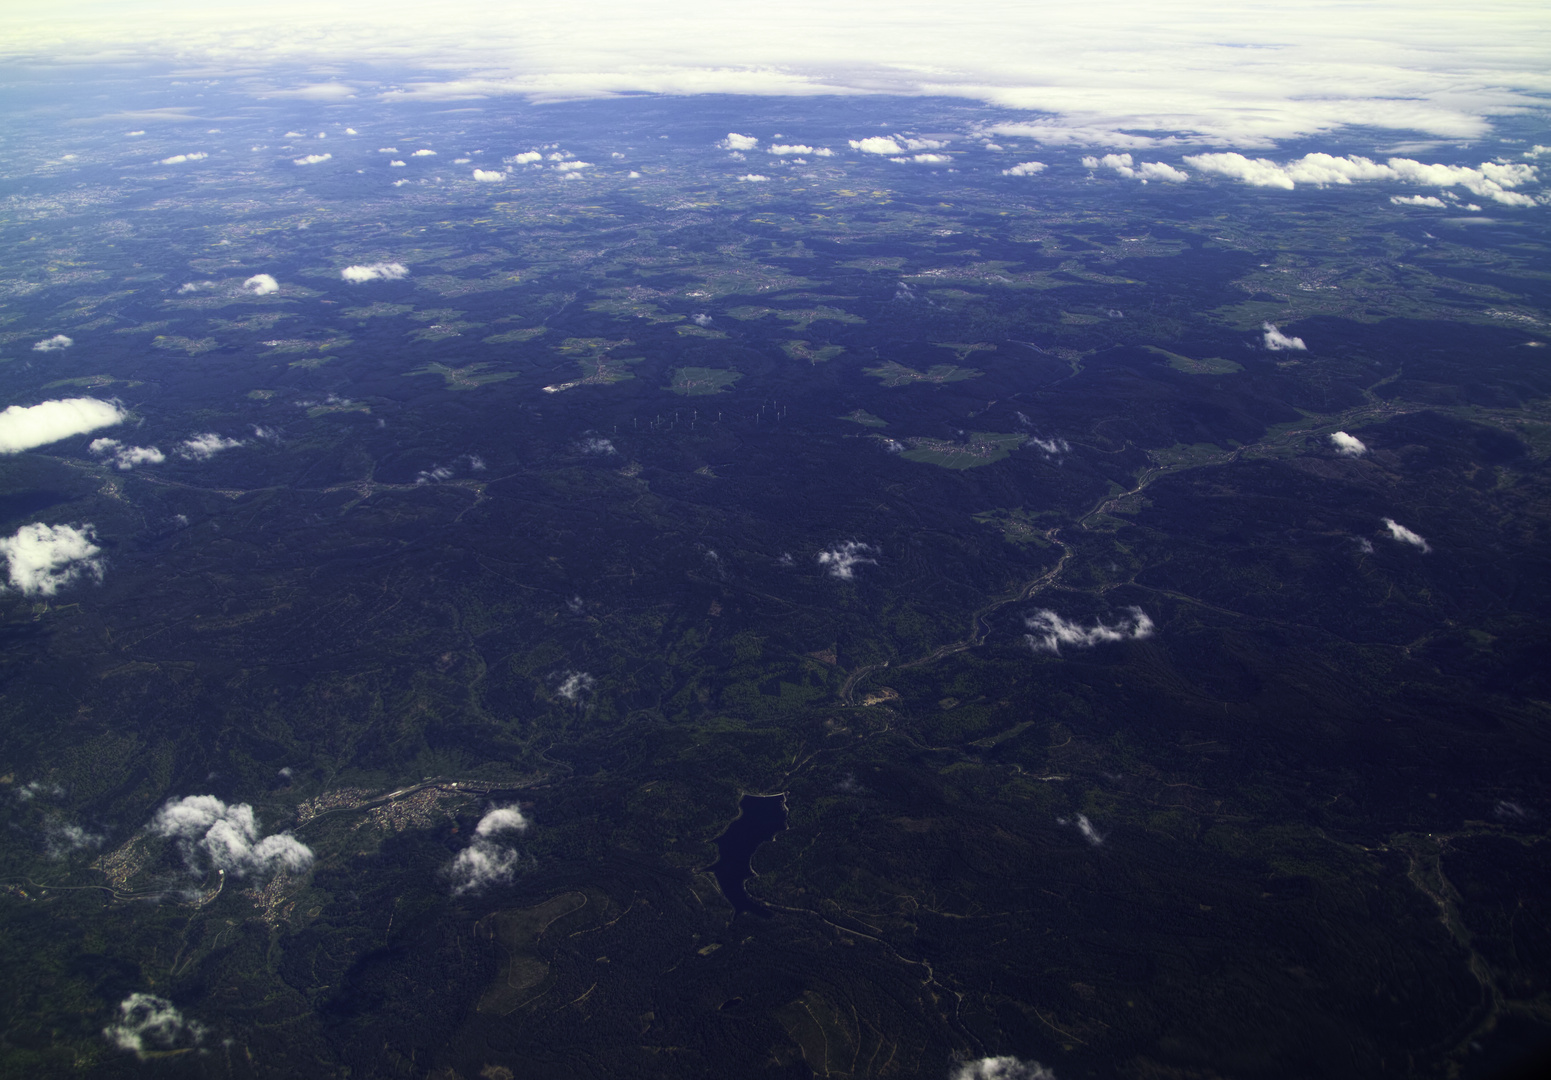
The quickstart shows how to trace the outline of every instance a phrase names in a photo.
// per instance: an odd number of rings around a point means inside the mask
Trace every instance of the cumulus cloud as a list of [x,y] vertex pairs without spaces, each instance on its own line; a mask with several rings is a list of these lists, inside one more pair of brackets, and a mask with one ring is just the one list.
[[1359,457],[1367,453],[1367,447],[1360,439],[1343,431],[1337,431],[1329,435],[1330,442],[1339,456],[1354,457]]
[[504,172],[496,170],[486,170],[477,168],[472,171],[472,176],[475,181],[482,182],[496,182],[504,180],[507,176]]
[[33,350],[42,352],[57,351],[69,348],[75,343],[73,339],[63,334],[57,334],[49,338],[37,342],[32,346]]
[[855,541],[848,541],[837,545],[832,549],[818,553],[816,557],[818,563],[826,568],[829,574],[836,579],[849,580],[854,579],[855,569],[859,564],[877,564],[876,558],[870,557],[879,553],[875,546]]
[[769,182],[769,177],[759,174],[750,173],[739,176],[737,179],[743,182]]
[[87,523],[80,526],[32,523],[21,526],[14,535],[0,538],[0,554],[6,561],[10,587],[27,596],[52,596],[61,588],[83,577],[102,580],[104,568],[93,525]]
[[1083,837],[1093,846],[1101,846],[1105,838],[1085,815],[1079,813],[1075,817],[1075,826]]
[[818,152],[814,147],[802,144],[776,144],[767,149],[767,153],[780,156],[799,155],[814,155]]
[[1382,519],[1388,535],[1392,539],[1413,546],[1426,553],[1431,551],[1430,545],[1421,535],[1398,523],[1392,518],[1386,517]]
[[357,264],[348,266],[340,270],[340,277],[347,282],[359,283],[377,280],[398,280],[408,275],[408,268],[402,264],[395,262],[380,262],[371,264]]
[[92,454],[111,458],[113,462],[120,470],[127,471],[140,464],[158,464],[165,461],[165,454],[157,447],[128,446],[115,439],[107,438],[100,438],[93,441],[88,448]]
[[698,326],[703,327],[709,327],[713,320],[712,316],[707,313],[697,313],[691,316],[691,320]]
[[1316,152],[1282,165],[1267,158],[1249,158],[1234,151],[1186,156],[1184,161],[1204,172],[1235,179],[1252,186],[1293,189],[1300,183],[1322,186],[1379,181],[1401,182],[1444,188],[1457,186],[1505,205],[1530,206],[1537,204],[1534,197],[1512,190],[1537,181],[1538,168],[1531,164],[1484,162],[1477,167],[1424,163],[1394,156],[1382,163],[1356,155],[1341,157]]
[[179,451],[180,456],[192,460],[208,460],[220,451],[242,445],[240,440],[225,437],[213,432],[205,432],[184,441]]
[[430,156],[434,156],[438,153],[432,149],[421,148],[423,149],[418,149],[411,154],[411,156],[419,157]]
[[519,153],[507,160],[511,163],[520,165],[537,162],[541,161],[543,157],[542,153],[536,150]]
[[[407,162],[395,159],[396,160],[390,160],[389,165],[391,167],[407,167]],[[396,183],[404,183],[404,181],[399,181]]]
[[942,139],[900,137],[905,149],[913,151],[942,149],[949,145],[950,140]]
[[161,159],[158,164],[168,165],[179,164],[191,161],[201,160],[207,158],[208,154],[204,152],[192,152],[194,153],[178,154],[165,159]]
[[277,292],[280,286],[273,276],[260,273],[247,278],[243,283],[242,288],[256,295],[268,295]]
[[143,1059],[148,1050],[172,1050],[182,1047],[200,1045],[208,1030],[200,1023],[186,1019],[170,1000],[152,994],[135,992],[121,1001],[119,1023],[103,1028],[103,1036],[117,1048]]
[[1085,649],[1101,644],[1151,637],[1155,629],[1153,621],[1140,607],[1129,607],[1127,616],[1111,626],[1098,619],[1090,628],[1066,620],[1052,610],[1042,609],[1025,618],[1025,626],[1031,632],[1025,635],[1025,641],[1035,653],[1045,652],[1059,654],[1062,645]]
[[848,140],[850,147],[855,150],[865,153],[885,156],[900,155],[906,148],[892,138],[885,136],[874,136],[856,140]]
[[177,291],[178,294],[184,294],[198,292],[210,289],[216,287],[216,282],[204,281],[206,282],[190,282],[181,284]]
[[310,165],[319,163],[332,159],[331,153],[323,153],[321,154],[311,154],[293,159],[293,164],[300,166]]
[[564,161],[553,166],[554,169],[563,172],[573,172],[592,167],[592,164],[584,161]]
[[948,155],[933,153],[919,153],[907,158],[891,158],[890,160],[929,164],[936,164],[947,163],[953,159]]
[[597,681],[590,674],[583,672],[568,671],[564,675],[556,690],[557,695],[569,702],[575,703],[580,701],[594,690]]
[[722,148],[734,151],[745,151],[755,149],[758,145],[759,141],[757,137],[735,133],[729,133],[720,145]]
[[610,439],[597,437],[592,437],[584,440],[581,444],[581,451],[586,454],[607,456],[617,454],[616,448]]
[[1037,161],[1030,161],[1017,164],[1001,171],[1003,175],[1017,176],[1032,176],[1044,171],[1047,167],[1044,163]]
[[473,842],[459,853],[443,870],[451,882],[454,895],[461,895],[512,881],[520,856],[515,849],[499,843],[493,838],[503,833],[526,831],[530,824],[516,806],[491,808],[481,819],[475,829]]
[[417,486],[440,483],[452,478],[454,474],[451,468],[441,465],[436,465],[429,469],[418,471],[415,482]]
[[1273,351],[1305,351],[1307,347],[1303,340],[1299,337],[1285,335],[1273,324],[1265,322],[1262,327],[1264,334],[1263,342],[1266,349]]
[[240,876],[250,874],[269,875],[283,871],[298,872],[306,870],[314,860],[313,851],[288,832],[262,837],[251,805],[244,803],[228,804],[213,795],[199,795],[170,800],[159,809],[149,825],[151,833],[175,840],[188,868],[197,874],[214,868]]
[[47,401],[28,407],[13,405],[0,412],[0,454],[13,454],[122,422],[128,415],[118,402],[83,397]]
[[1102,157],[1086,156],[1081,159],[1083,166],[1090,169],[1107,168],[1126,178],[1138,179],[1145,183],[1154,180],[1176,183],[1187,182],[1190,174],[1161,162],[1153,162],[1136,165],[1130,153],[1111,154]]
[[994,1056],[957,1063],[950,1075],[950,1080],[1056,1080],[1055,1073],[1037,1061],[1031,1060],[1021,1060],[1012,1056]]
[[1446,208],[1444,201],[1436,196],[1429,196],[1415,195],[1409,196],[1393,195],[1389,200],[1391,204],[1400,205],[1422,206],[1441,209]]
[[1023,445],[1037,449],[1047,458],[1057,458],[1070,451],[1070,445],[1064,438],[1054,437],[1045,440],[1037,436],[1031,436]]

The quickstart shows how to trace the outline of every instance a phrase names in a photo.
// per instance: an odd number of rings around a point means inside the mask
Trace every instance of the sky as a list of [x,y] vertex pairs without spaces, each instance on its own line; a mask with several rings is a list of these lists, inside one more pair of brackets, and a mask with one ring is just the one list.
[[216,0],[7,0],[0,8],[0,61],[92,65],[153,61],[235,83],[257,96],[347,100],[387,95],[434,101],[469,101],[510,94],[544,102],[638,92],[781,95],[852,94],[948,95],[1027,113],[1042,141],[1127,149],[1172,137],[1186,144],[1255,151],[1356,126],[1454,142],[1487,138],[1500,118],[1543,108],[1551,97],[1551,17],[1539,0],[1327,2],[1204,2],[1200,0],[1001,0],[964,4],[929,0],[737,0],[601,0],[405,3],[388,0],[319,0],[307,3]]

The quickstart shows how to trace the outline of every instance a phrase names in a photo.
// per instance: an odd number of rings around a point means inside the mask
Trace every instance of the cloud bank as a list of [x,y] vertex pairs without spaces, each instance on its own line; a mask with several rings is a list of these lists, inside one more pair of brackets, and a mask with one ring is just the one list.
[[282,871],[303,872],[314,862],[313,851],[287,832],[260,838],[258,825],[252,807],[247,803],[227,804],[215,796],[203,795],[170,800],[156,813],[149,827],[152,833],[175,840],[189,869],[199,874],[215,869],[243,876],[251,873],[266,876]]
[[1444,188],[1460,186],[1476,195],[1510,206],[1536,206],[1535,197],[1512,190],[1538,181],[1538,168],[1531,164],[1484,162],[1477,167],[1441,164],[1425,164],[1412,159],[1393,157],[1382,163],[1356,155],[1341,157],[1316,152],[1282,165],[1263,157],[1252,159],[1236,152],[1187,155],[1183,160],[1203,172],[1231,178],[1253,186],[1292,190],[1300,183],[1322,187],[1374,181],[1400,182]]
[[398,280],[408,275],[408,267],[396,262],[379,262],[381,263],[351,265],[340,270],[340,277],[347,282],[358,283],[376,280]]
[[83,577],[102,580],[104,568],[93,526],[88,523],[80,526],[31,523],[20,527],[15,535],[0,538],[0,554],[6,561],[10,587],[27,596],[53,596],[61,588]]
[[501,834],[526,831],[530,824],[516,806],[492,808],[480,819],[471,845],[463,850],[444,868],[445,875],[451,880],[453,895],[461,895],[512,881],[520,855],[515,849],[500,843],[494,838]]
[[1078,648],[1089,648],[1100,644],[1147,638],[1153,635],[1155,627],[1150,617],[1140,607],[1130,607],[1126,618],[1111,626],[1097,619],[1093,626],[1085,628],[1074,622],[1069,622],[1052,610],[1042,609],[1025,618],[1025,626],[1030,632],[1025,637],[1025,641],[1035,653],[1046,652],[1059,655],[1062,645]]
[[13,405],[0,412],[0,454],[13,454],[122,422],[129,415],[118,403],[84,397],[48,401],[29,407]]
[[[949,96],[1037,114],[1031,118],[1096,145],[1125,149],[1172,131],[1199,144],[1255,148],[1344,128],[1388,128],[1459,140],[1482,138],[1495,116],[1541,107],[1551,28],[1534,2],[1487,0],[1468,6],[1432,2],[1308,0],[1296,5],[1207,0],[1095,0],[1079,5],[1032,5],[1000,0],[956,8],[948,20],[931,0],[786,0],[782,4],[732,5],[705,0],[664,3],[582,0],[560,5],[449,0],[434,7],[398,0],[270,0],[263,4],[212,4],[189,0],[130,0],[106,6],[74,0],[11,0],[0,8],[0,50],[8,59],[130,62],[159,58],[248,70],[281,61],[317,69],[262,94],[451,101],[515,94],[539,101],[636,93],[802,95],[824,94]],[[323,74],[340,64],[402,63],[407,57],[435,74],[394,86],[344,85]]]

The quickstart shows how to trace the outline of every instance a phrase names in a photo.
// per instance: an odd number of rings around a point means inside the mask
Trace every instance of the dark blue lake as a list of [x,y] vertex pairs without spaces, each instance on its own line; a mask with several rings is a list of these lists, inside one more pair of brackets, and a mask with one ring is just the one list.
[[770,796],[744,795],[740,802],[740,814],[714,842],[719,850],[719,858],[710,868],[722,891],[737,913],[749,913],[765,918],[773,917],[769,909],[753,900],[746,891],[744,883],[755,875],[751,863],[753,854],[760,845],[771,840],[786,827],[787,813],[784,793]]

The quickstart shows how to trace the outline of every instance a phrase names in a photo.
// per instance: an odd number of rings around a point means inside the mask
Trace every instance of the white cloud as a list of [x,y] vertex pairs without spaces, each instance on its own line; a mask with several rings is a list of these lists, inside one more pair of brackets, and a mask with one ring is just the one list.
[[185,440],[179,452],[180,456],[192,460],[208,460],[220,451],[242,445],[240,440],[223,437],[213,432],[206,432]]
[[616,448],[610,439],[597,437],[586,438],[579,447],[584,454],[607,456],[617,454]]
[[826,567],[831,577],[843,580],[851,580],[854,576],[856,567],[861,564],[876,564],[877,560],[869,556],[878,554],[878,549],[872,545],[855,541],[847,541],[830,550],[818,553],[816,559],[820,565]]
[[343,132],[348,135],[356,135],[358,134],[357,130],[351,127],[346,127]]
[[1251,158],[1235,152],[1188,155],[1183,160],[1202,171],[1231,178],[1253,186],[1293,189],[1300,183],[1323,186],[1379,181],[1396,181],[1443,188],[1460,186],[1476,195],[1507,205],[1534,206],[1537,200],[1528,195],[1511,190],[1538,181],[1538,167],[1528,164],[1483,162],[1477,167],[1422,163],[1412,159],[1391,157],[1384,164],[1357,155],[1338,157],[1323,153],[1312,153],[1283,165],[1266,158]]
[[506,176],[505,172],[493,170],[486,170],[477,168],[472,171],[472,176],[475,181],[482,182],[496,182],[504,180]]
[[1017,176],[1032,176],[1044,171],[1047,167],[1044,163],[1037,161],[1030,161],[1017,164],[1001,171],[1003,175]]
[[88,448],[92,454],[100,456],[110,456],[120,470],[127,471],[140,464],[158,464],[165,461],[165,454],[158,448],[154,447],[127,446],[115,439],[107,438],[100,438],[93,441]]
[[566,701],[575,703],[594,690],[596,681],[589,673],[572,671],[566,673],[555,692]]
[[1026,1061],[1010,1056],[997,1056],[962,1062],[956,1065],[950,1075],[950,1080],[1056,1080],[1055,1073],[1037,1061],[1030,1060]]
[[408,268],[402,264],[395,262],[380,262],[371,264],[354,264],[341,269],[340,275],[343,280],[354,283],[359,283],[377,280],[398,280],[408,275]]
[[246,279],[243,283],[242,288],[257,295],[267,295],[277,292],[280,287],[275,278],[268,274],[256,274]]
[[[1049,127],[1137,140],[1089,142],[1109,149],[1145,146],[1137,132],[1179,132],[1194,143],[1253,149],[1342,129],[1386,128],[1454,140],[1480,139],[1496,117],[1537,111],[1545,89],[1546,21],[1537,4],[1489,0],[1484,7],[1383,0],[1354,4],[1244,4],[1221,0],[1094,0],[1081,4],[961,4],[947,20],[929,0],[786,0],[778,4],[628,4],[620,0],[582,0],[560,5],[492,5],[482,0],[451,0],[435,5],[368,4],[346,0],[272,0],[264,4],[212,4],[186,0],[98,5],[91,19],[60,17],[49,0],[11,0],[0,8],[0,35],[9,53],[89,62],[170,57],[251,71],[267,63],[326,65],[418,62],[420,70],[446,72],[378,91],[388,101],[433,102],[516,94],[539,102],[626,94],[887,95],[954,96],[1041,118]],[[353,87],[335,81],[326,95],[348,95]],[[116,123],[142,123],[118,113]]]
[[399,152],[396,147],[384,147],[378,149],[377,153],[382,153],[395,154]]
[[893,139],[885,136],[875,136],[856,140],[848,140],[849,144],[852,149],[865,153],[883,156],[902,154],[905,148]]
[[1438,197],[1417,195],[1408,196],[1394,195],[1389,200],[1391,204],[1400,205],[1423,206],[1441,209],[1446,208],[1444,201]]
[[1265,321],[1262,328],[1264,333],[1263,342],[1266,349],[1273,351],[1306,351],[1307,346],[1300,337],[1284,335],[1274,324]]
[[807,145],[799,144],[775,144],[768,149],[767,153],[780,156],[795,155],[812,155],[817,153],[815,148]]
[[1337,431],[1329,435],[1329,440],[1339,456],[1359,457],[1367,453],[1367,447],[1360,439],[1343,431]]
[[507,831],[523,832],[528,828],[529,823],[517,806],[492,808],[482,817],[475,830],[475,836],[488,837]]
[[507,160],[511,163],[521,165],[541,161],[543,157],[542,153],[538,151],[527,151],[518,154]]
[[104,1028],[102,1034],[119,1050],[131,1052],[143,1060],[149,1049],[167,1051],[190,1045],[197,1046],[205,1037],[207,1029],[199,1022],[187,1020],[170,1000],[151,994],[136,991],[120,1002],[120,1022]]
[[476,827],[473,842],[459,853],[443,870],[451,881],[453,894],[460,895],[512,881],[519,858],[517,850],[495,842],[493,837],[504,832],[524,832],[530,824],[516,806],[493,808],[484,815]]
[[745,151],[757,148],[759,141],[757,137],[735,133],[729,133],[720,145],[722,148],[735,151]]
[[197,292],[207,290],[216,287],[216,283],[207,281],[203,282],[190,282],[182,284],[177,290],[177,294],[184,294]]
[[52,817],[45,823],[44,836],[46,849],[50,857],[56,859],[63,858],[72,852],[100,846],[105,838],[101,835],[89,832],[79,825],[69,822],[57,817]]
[[1090,627],[1085,628],[1075,622],[1069,622],[1050,609],[1042,609],[1026,617],[1025,624],[1030,633],[1025,636],[1025,641],[1035,653],[1046,652],[1059,654],[1062,644],[1082,649],[1102,644],[1150,637],[1154,631],[1154,622],[1138,607],[1129,607],[1127,616],[1111,627],[1099,619]]
[[329,160],[333,157],[330,153],[324,153],[322,154],[312,154],[293,159],[293,163],[300,166],[314,164]]
[[769,182],[769,177],[759,174],[750,173],[739,176],[737,179],[744,182]]
[[564,172],[573,172],[592,167],[592,164],[584,161],[564,161],[553,166],[554,169]]
[[1083,837],[1093,846],[1101,846],[1105,838],[1103,834],[1099,833],[1090,820],[1084,815],[1079,813],[1075,817],[1075,826]]
[[274,834],[261,839],[259,827],[251,805],[244,803],[227,804],[215,796],[203,795],[170,800],[159,809],[148,827],[151,832],[176,841],[189,869],[199,874],[213,868],[241,876],[251,873],[269,875],[283,871],[298,872],[306,870],[314,860],[313,851],[289,833]]
[[1174,183],[1188,182],[1189,174],[1160,161],[1136,165],[1130,153],[1115,154],[1111,153],[1102,157],[1086,156],[1081,159],[1083,166],[1090,169],[1108,168],[1127,178],[1138,179],[1145,183],[1154,179]]
[[[396,159],[389,162],[389,167],[407,167],[407,162]],[[396,183],[402,183],[405,181],[400,181]]]
[[116,402],[87,397],[47,401],[28,407],[13,405],[0,412],[0,454],[13,454],[120,423],[128,416],[127,412]]
[[1401,525],[1391,518],[1386,517],[1382,519],[1388,534],[1391,539],[1413,546],[1426,553],[1431,551],[1430,545],[1422,536],[1408,528]]
[[415,482],[417,486],[440,483],[452,478],[454,474],[451,468],[441,465],[436,465],[429,469],[418,471]]
[[74,343],[73,339],[63,334],[57,334],[49,338],[36,342],[32,347],[33,351],[49,352],[62,350],[71,347]]
[[950,140],[939,140],[923,138],[917,138],[901,137],[905,149],[913,151],[941,149],[949,145]]
[[410,155],[417,157],[432,156],[436,156],[437,152],[430,149],[422,148],[415,151]]
[[691,316],[691,321],[701,327],[708,327],[713,322],[713,318],[707,313],[697,313]]
[[1031,436],[1024,445],[1038,449],[1047,458],[1057,458],[1070,451],[1070,445],[1064,438],[1054,437],[1047,439],[1043,439],[1036,436]]
[[208,157],[208,154],[204,152],[192,152],[194,153],[179,154],[160,160],[158,164],[168,165],[181,164],[186,162],[202,160]]
[[934,164],[938,164],[950,162],[953,159],[948,155],[933,153],[919,153],[914,155],[909,160],[915,163]]
[[84,576],[102,581],[104,567],[93,526],[89,523],[79,526],[32,523],[21,526],[13,536],[0,538],[0,555],[6,559],[10,587],[28,596],[52,596],[61,588]]

